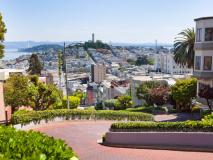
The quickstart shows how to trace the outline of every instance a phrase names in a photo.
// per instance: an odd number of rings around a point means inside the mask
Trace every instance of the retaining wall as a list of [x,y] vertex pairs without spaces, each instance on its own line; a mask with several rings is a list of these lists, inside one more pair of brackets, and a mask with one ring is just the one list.
[[132,145],[132,146],[136,145],[159,146],[176,146],[191,147],[212,148],[213,146],[213,133],[203,132],[107,132],[106,135],[105,143],[109,145],[121,145],[125,146],[126,145]]
[[[69,119],[65,119],[67,118],[62,116],[57,116],[51,119],[43,119],[39,121],[36,122],[36,121],[27,122],[26,124],[17,124],[13,126],[17,129],[21,129],[20,130],[33,127],[37,125],[39,125],[55,122],[68,121],[85,120],[100,120],[95,118],[94,119],[91,115],[89,119],[83,118],[81,117],[80,119],[78,115],[75,115],[74,119],[72,115],[71,115]],[[127,118],[126,118],[122,120],[112,120],[115,121],[131,121]],[[99,119],[101,120],[105,120],[106,119]],[[108,121],[109,121],[111,120],[106,120]]]

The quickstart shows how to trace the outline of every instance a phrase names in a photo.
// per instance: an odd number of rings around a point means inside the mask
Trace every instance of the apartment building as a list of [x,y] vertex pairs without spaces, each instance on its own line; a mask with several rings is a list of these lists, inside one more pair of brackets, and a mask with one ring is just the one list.
[[[201,17],[203,18],[199,18],[195,19],[196,25],[196,40],[194,48],[195,52],[194,65],[194,71],[193,76],[197,78],[197,94],[199,89],[199,88],[205,85],[210,85],[208,86],[213,87],[213,65],[212,61],[213,53],[213,17]],[[206,100],[203,99],[199,97],[197,97],[197,101],[202,102],[200,103],[206,104]]]
[[168,53],[163,53],[161,54],[155,54],[154,57],[154,68],[157,72],[158,71],[162,73],[171,74],[178,74],[176,75],[185,74],[191,74],[192,72],[192,68],[189,68],[185,65],[180,65],[175,63],[174,59],[174,55],[170,53],[166,54]]
[[100,64],[98,65],[92,64],[91,67],[91,81],[96,83],[100,83],[101,81],[106,80],[106,63],[103,63],[101,66]]

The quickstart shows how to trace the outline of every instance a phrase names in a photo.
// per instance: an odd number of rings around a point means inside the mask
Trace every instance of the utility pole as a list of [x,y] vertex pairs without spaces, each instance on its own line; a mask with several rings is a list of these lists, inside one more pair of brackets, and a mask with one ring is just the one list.
[[66,85],[67,99],[67,108],[70,109],[69,105],[69,101],[68,88],[68,84],[67,75],[67,71],[66,58],[65,44],[65,41],[64,44],[64,55],[65,65],[66,79]]

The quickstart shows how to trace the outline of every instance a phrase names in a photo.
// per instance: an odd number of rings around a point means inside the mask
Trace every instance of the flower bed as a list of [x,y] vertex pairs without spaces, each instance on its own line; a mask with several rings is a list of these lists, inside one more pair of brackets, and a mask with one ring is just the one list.
[[67,145],[64,140],[58,139],[57,140],[52,137],[44,136],[42,133],[31,130],[29,132],[17,130],[11,126],[7,127],[3,126],[0,126],[0,143],[1,141],[0,150],[0,159],[36,159],[40,160],[53,159],[61,159],[68,160],[77,159],[76,157],[76,153],[74,153],[71,147],[66,148]]
[[207,120],[203,121],[194,121],[176,122],[152,122],[148,123],[138,122],[133,122],[121,123],[123,122],[117,123],[113,123],[110,128],[110,131],[113,132],[213,132],[213,120]]
[[13,115],[10,121],[12,125],[13,124],[25,124],[28,122],[34,121],[37,122],[41,121],[43,119],[49,120],[59,116],[61,117],[65,117],[67,121],[68,120],[72,120],[79,119],[77,120],[83,119],[92,120],[90,119],[97,120],[120,120],[139,121],[154,121],[154,117],[152,114],[144,113],[138,113],[128,112],[116,111],[104,110],[96,111],[90,110],[70,109],[71,110],[65,109],[60,109],[58,110],[49,110],[33,112],[28,113],[20,115]]

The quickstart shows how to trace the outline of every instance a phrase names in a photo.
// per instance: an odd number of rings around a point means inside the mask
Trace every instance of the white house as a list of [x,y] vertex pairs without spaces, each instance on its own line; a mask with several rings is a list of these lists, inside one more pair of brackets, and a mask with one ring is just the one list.
[[[203,18],[199,18],[195,19],[196,25],[196,40],[194,48],[195,52],[194,65],[194,71],[193,76],[197,78],[197,94],[199,89],[199,88],[205,85],[210,85],[208,86],[213,87],[213,65],[212,61],[213,53],[213,17],[201,17]],[[205,100],[198,97],[197,96],[197,101],[202,102],[200,103],[206,104],[206,102]]]
[[174,55],[169,53],[170,54],[155,54],[154,57],[154,69],[157,71],[161,71],[162,73],[173,74],[190,74],[192,73],[192,69],[187,67],[187,66],[180,65],[175,63],[174,59]]

